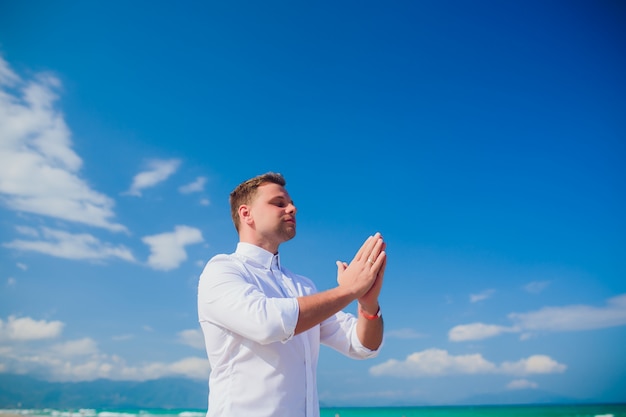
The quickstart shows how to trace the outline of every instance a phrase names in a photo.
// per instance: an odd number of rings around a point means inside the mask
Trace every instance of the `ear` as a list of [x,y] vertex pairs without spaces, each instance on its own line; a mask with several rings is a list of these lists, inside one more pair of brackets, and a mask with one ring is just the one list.
[[238,209],[238,214],[240,219],[240,223],[250,225],[254,223],[250,207],[247,205],[240,205]]

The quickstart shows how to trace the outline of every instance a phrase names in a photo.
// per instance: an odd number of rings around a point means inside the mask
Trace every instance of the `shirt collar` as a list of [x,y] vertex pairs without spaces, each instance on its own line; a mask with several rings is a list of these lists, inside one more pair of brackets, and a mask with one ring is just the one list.
[[252,261],[260,265],[269,270],[273,262],[275,262],[280,270],[280,259],[279,254],[274,255],[274,254],[258,246],[245,242],[238,242],[236,250],[236,254],[243,256]]

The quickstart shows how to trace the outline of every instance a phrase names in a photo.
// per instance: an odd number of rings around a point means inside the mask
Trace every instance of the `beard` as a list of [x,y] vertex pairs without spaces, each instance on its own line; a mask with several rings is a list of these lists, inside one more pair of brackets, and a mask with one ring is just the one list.
[[295,224],[287,223],[282,223],[281,226],[278,231],[279,236],[284,240],[282,241],[286,241],[290,240],[295,237],[296,233],[296,229]]

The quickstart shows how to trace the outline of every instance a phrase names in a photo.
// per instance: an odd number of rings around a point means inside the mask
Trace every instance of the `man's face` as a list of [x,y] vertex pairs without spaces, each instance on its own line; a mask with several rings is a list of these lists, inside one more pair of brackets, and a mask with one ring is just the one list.
[[296,233],[296,207],[284,187],[274,183],[267,183],[258,187],[256,196],[250,206],[250,210],[253,218],[257,234],[264,239],[276,244],[279,244],[293,238]]

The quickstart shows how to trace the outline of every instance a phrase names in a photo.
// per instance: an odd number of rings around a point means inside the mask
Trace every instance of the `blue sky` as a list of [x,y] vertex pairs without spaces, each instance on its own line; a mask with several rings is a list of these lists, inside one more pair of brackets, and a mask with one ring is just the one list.
[[203,264],[214,254],[233,251],[238,238],[230,221],[227,195],[240,181],[271,170],[283,173],[298,208],[298,236],[280,249],[286,266],[313,279],[321,290],[334,286],[337,259],[349,260],[366,237],[379,230],[387,240],[389,261],[381,302],[387,333],[384,349],[374,361],[352,361],[323,348],[319,371],[320,398],[324,404],[362,405],[411,403],[448,404],[477,395],[534,390],[589,401],[626,401],[626,167],[626,42],[624,5],[611,1],[500,2],[496,1],[342,2],[299,4],[292,2],[4,2],[0,11],[0,372],[17,372],[52,380],[75,381],[101,378],[143,380],[171,376],[205,379],[208,371],[196,317],[196,286]]

